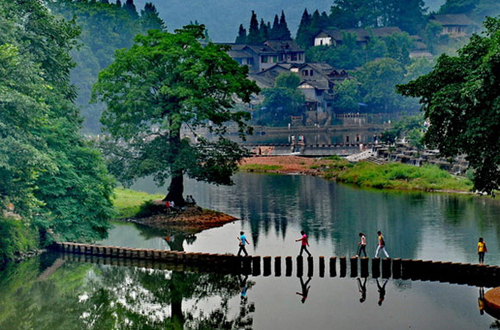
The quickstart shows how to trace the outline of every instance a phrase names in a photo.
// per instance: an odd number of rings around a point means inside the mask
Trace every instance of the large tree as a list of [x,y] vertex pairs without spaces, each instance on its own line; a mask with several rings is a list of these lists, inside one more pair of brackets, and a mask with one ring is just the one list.
[[500,152],[498,148],[500,141],[500,59],[498,50],[500,46],[500,19],[488,18],[484,24],[486,31],[481,35],[473,35],[468,44],[458,51],[458,56],[440,55],[436,65],[431,72],[407,84],[398,86],[398,91],[404,95],[419,97],[426,119],[430,121],[430,126],[425,136],[425,141],[428,146],[438,148],[443,156],[452,157],[464,154],[474,172],[474,187],[479,191],[491,194],[500,187]]
[[[239,65],[226,54],[227,46],[211,43],[201,44],[198,40],[204,36],[204,25],[190,25],[173,33],[150,30],[146,36],[138,35],[133,46],[128,50],[117,50],[115,62],[101,72],[93,91],[94,99],[105,102],[108,106],[100,120],[116,142],[125,140],[125,149],[111,151],[112,168],[120,180],[131,183],[135,178],[153,175],[158,184],[163,184],[167,178],[171,178],[167,199],[183,205],[183,176],[187,175],[193,179],[219,184],[230,184],[232,175],[237,168],[237,163],[246,153],[238,144],[225,138],[228,123],[236,124],[241,137],[251,130],[245,123],[250,113],[232,110],[237,98],[249,103],[251,94],[260,91],[255,83],[247,79],[248,68]],[[196,135],[196,128],[207,128],[216,138],[209,140]],[[181,129],[190,130],[196,137],[194,141],[181,135]],[[152,127],[159,127],[156,132]],[[118,149],[118,143],[113,146]]]

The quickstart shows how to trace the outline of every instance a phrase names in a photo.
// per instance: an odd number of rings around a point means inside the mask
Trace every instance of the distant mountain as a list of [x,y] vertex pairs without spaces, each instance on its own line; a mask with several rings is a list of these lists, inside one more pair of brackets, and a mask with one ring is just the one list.
[[[209,35],[213,41],[222,42],[234,42],[238,32],[238,28],[241,23],[248,30],[252,9],[256,12],[259,22],[261,18],[272,23],[276,13],[279,17],[284,10],[289,29],[295,37],[302,14],[306,7],[310,14],[317,9],[321,12],[325,11],[329,14],[333,0],[135,0],[136,7],[141,10],[146,2],[153,2],[166,24],[169,32],[195,21],[206,25]],[[424,0],[431,11],[437,11],[446,0]]]

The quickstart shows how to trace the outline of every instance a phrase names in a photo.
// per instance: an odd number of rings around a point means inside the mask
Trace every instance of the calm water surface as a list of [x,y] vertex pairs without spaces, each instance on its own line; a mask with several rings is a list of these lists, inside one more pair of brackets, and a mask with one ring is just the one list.
[[[309,278],[264,276],[244,278],[240,276],[114,266],[63,260],[59,254],[46,254],[19,264],[10,264],[0,274],[0,329],[274,329],[487,329],[496,325],[494,318],[478,311],[479,288],[444,283],[396,280],[390,279],[385,285],[385,294],[381,305],[379,286],[383,287],[385,280],[366,279],[366,300],[360,300],[361,296],[356,278],[321,278],[316,275],[303,287]],[[189,238],[179,233],[165,230],[161,232],[129,224],[117,223],[105,243],[125,246],[225,253],[236,253],[238,231],[245,230],[251,244],[249,250],[250,254],[281,256],[296,255],[300,247],[295,241],[302,229],[309,233],[312,255],[337,256],[356,254],[357,232],[367,233],[369,255],[374,253],[377,229],[384,232],[391,257],[443,260],[458,262],[476,262],[476,239],[482,235],[490,248],[485,260],[491,264],[498,264],[500,207],[498,201],[477,197],[433,194],[397,193],[355,189],[312,177],[247,174],[238,174],[232,187],[217,187],[188,181],[185,194],[192,194],[201,206],[219,210],[235,216],[242,220],[206,231]],[[137,183],[134,188],[154,193],[165,192],[146,179]],[[303,299],[304,290],[308,290],[307,299]]]

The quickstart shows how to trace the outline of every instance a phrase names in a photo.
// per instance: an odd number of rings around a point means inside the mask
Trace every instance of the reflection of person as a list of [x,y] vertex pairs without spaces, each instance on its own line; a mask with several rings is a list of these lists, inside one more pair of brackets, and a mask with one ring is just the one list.
[[366,238],[364,234],[360,232],[359,234],[360,238],[360,242],[357,244],[359,245],[358,252],[357,256],[361,257],[361,252],[363,252],[365,257],[367,256],[366,251]]
[[240,256],[241,252],[244,252],[246,257],[248,254],[245,247],[246,244],[250,244],[249,243],[246,238],[243,231],[241,231],[239,237],[237,237],[239,241],[239,250],[237,255]]
[[302,292],[296,292],[296,294],[302,296],[301,302],[304,303],[305,303],[306,299],[307,299],[310,286],[308,286],[309,282],[311,281],[311,277],[309,277],[307,281],[304,283],[302,276],[300,277],[299,277],[301,284],[301,288]]
[[307,253],[310,258],[312,256],[310,252],[308,251],[307,246],[309,246],[308,240],[308,236],[306,235],[304,231],[301,231],[301,233],[302,237],[300,239],[296,239],[296,242],[301,241],[301,249],[299,254],[301,257],[304,250],[307,252]]
[[385,287],[388,281],[388,279],[387,278],[382,286],[380,286],[378,279],[376,279],[376,281],[378,289],[379,294],[378,305],[381,306],[383,301],[385,298],[385,296],[386,292]]
[[363,303],[366,299],[366,284],[367,278],[365,277],[362,284],[360,277],[357,278],[358,290],[361,294],[360,303]]
[[487,251],[486,243],[484,242],[482,237],[480,237],[479,240],[477,247],[478,254],[479,258],[479,264],[484,264],[484,258],[485,254]]
[[246,284],[248,277],[248,275],[245,275],[242,279],[241,275],[238,275],[240,286],[241,297],[242,299],[246,299],[247,289],[247,284]]
[[478,305],[480,314],[483,315],[484,313],[484,287],[480,287],[479,290]]
[[389,255],[385,248],[385,242],[384,237],[380,231],[377,232],[378,238],[378,243],[375,255],[375,258],[378,258],[379,252],[381,250],[383,251],[387,258],[389,258]]

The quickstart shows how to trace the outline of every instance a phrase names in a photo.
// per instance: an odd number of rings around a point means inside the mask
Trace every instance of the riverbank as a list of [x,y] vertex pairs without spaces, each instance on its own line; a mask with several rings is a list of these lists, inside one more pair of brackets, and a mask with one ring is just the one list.
[[34,255],[38,253],[40,247],[38,231],[34,228],[25,223],[19,218],[4,216],[0,216],[0,265],[9,260],[22,260],[25,256]]
[[390,163],[379,165],[366,162],[361,162],[353,164],[339,157],[332,157],[321,159],[315,159],[296,156],[276,156],[274,157],[257,157],[245,158],[240,165],[240,171],[285,174],[299,174],[319,176],[329,179],[362,187],[369,187],[381,189],[408,190],[435,192],[470,192],[472,188],[472,183],[469,179],[455,176],[432,165],[427,165],[420,167],[397,163]]
[[170,214],[157,214],[146,217],[136,217],[125,220],[139,224],[160,229],[170,228],[181,231],[187,234],[195,234],[204,230],[222,226],[238,219],[234,217],[217,211],[205,209],[197,206],[192,207],[188,207],[182,212]]

